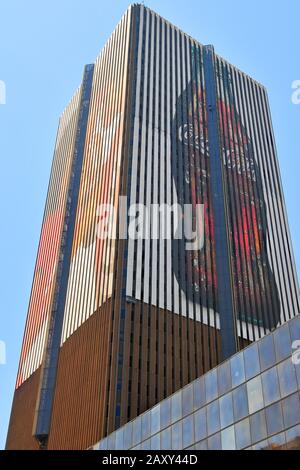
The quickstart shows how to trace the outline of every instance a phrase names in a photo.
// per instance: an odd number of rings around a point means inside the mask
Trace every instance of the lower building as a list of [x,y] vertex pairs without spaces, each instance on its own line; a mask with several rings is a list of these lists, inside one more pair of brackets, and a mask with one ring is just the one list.
[[93,446],[93,450],[183,450],[300,450],[300,317],[296,317],[272,333],[251,345],[231,358],[152,408]]

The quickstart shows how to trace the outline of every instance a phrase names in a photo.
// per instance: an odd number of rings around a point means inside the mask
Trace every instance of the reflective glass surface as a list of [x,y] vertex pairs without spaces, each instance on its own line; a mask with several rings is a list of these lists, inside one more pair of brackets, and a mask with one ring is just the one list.
[[266,406],[280,399],[279,380],[278,381],[277,369],[278,368],[274,367],[262,374],[262,380],[264,400],[265,406]]
[[171,397],[171,411],[172,421],[173,423],[179,419],[182,418],[182,395],[180,391],[179,393],[177,393]]
[[172,449],[174,450],[178,450],[182,449],[182,423],[180,420],[179,422],[174,424],[171,429],[172,435]]
[[233,401],[234,417],[236,421],[241,419],[247,416],[248,414],[248,401],[247,396],[246,385],[242,385],[233,391]]
[[156,405],[151,411],[151,435],[155,434],[156,433],[160,430],[160,405]]
[[183,389],[182,394],[182,400],[183,416],[185,416],[193,412],[193,384],[191,384]]
[[273,337],[272,335],[268,335],[258,342],[260,360],[261,370],[263,371],[272,366],[276,363],[275,350],[274,346]]
[[205,381],[206,397],[206,401],[208,402],[213,400],[217,398],[218,394],[218,387],[217,372],[216,368],[205,375]]
[[231,367],[232,387],[235,387],[239,385],[245,381],[244,357],[243,352],[242,352],[232,357],[230,361]]
[[195,450],[207,450],[207,441],[206,439],[200,442],[195,445]]
[[171,428],[168,428],[161,432],[161,449],[164,450],[170,450],[172,446],[171,445]]
[[161,428],[167,427],[171,422],[171,399],[167,399],[161,402],[161,411],[160,422]]
[[150,437],[151,431],[151,415],[149,411],[141,416],[142,424],[142,441]]
[[249,408],[249,412],[250,414],[254,413],[259,410],[264,406],[263,396],[261,378],[262,377],[258,376],[248,382],[247,381],[248,402]]
[[276,403],[267,408],[266,409],[266,413],[267,429],[268,435],[270,435],[278,433],[282,431],[283,429],[283,422],[282,411],[280,403]]
[[124,439],[123,441],[124,435],[124,430],[125,429],[121,428],[120,429],[116,431],[116,449],[120,449],[120,450],[124,449]]
[[289,327],[287,324],[279,328],[273,333],[275,346],[276,358],[277,362],[283,360],[291,355],[291,341]]
[[233,410],[232,393],[230,393],[223,396],[219,399],[220,410],[220,414],[221,428],[227,427],[228,426],[233,423],[234,418],[233,417]]
[[254,344],[244,350],[245,372],[246,378],[247,380],[252,378],[260,373],[260,364],[259,357],[258,348],[257,344]]
[[277,366],[279,379],[281,396],[284,397],[292,393],[297,390],[297,384],[296,373],[295,368],[290,358],[285,361],[281,363]]
[[237,449],[242,449],[247,447],[251,444],[251,440],[250,429],[249,419],[248,418],[241,421],[235,425],[235,433],[236,445]]
[[289,324],[291,340],[294,341],[300,340],[300,316],[296,316],[294,319],[289,322]]
[[132,445],[132,422],[129,422],[124,428],[124,447],[125,449],[129,449]]
[[300,425],[297,425],[297,426],[285,432],[287,446],[287,450],[300,450]]
[[160,435],[159,433],[157,434],[156,435],[151,437],[151,450],[160,450],[161,446],[160,439]]
[[194,439],[194,417],[195,416],[191,415],[184,419],[182,424],[183,436],[183,448],[185,448],[191,445],[195,442]]
[[220,422],[219,405],[218,401],[217,401],[210,403],[207,407],[207,423],[208,435],[212,434],[216,432],[220,429]]
[[133,430],[132,445],[134,446],[140,442],[141,440],[142,431],[141,426],[141,417],[137,417],[133,422]]
[[218,433],[208,438],[207,442],[208,450],[220,450],[222,449],[221,444],[221,437],[220,433]]
[[285,435],[284,433],[280,433],[268,439],[268,450],[283,450],[286,448],[285,443]]
[[259,412],[254,414],[255,415],[250,416],[250,424],[252,443],[258,442],[264,440],[267,436],[267,431],[266,422],[265,411],[263,410]]
[[206,403],[205,392],[205,384],[204,377],[201,377],[195,381],[193,385],[194,397],[194,410],[196,410],[200,408]]
[[226,430],[221,431],[221,436],[222,450],[234,450],[236,449],[235,438],[235,433],[234,426],[231,426],[225,429]]
[[115,433],[113,433],[109,436],[108,437],[108,450],[115,450],[115,441],[116,437]]
[[218,383],[219,395],[225,394],[227,392],[232,389],[231,384],[231,371],[230,364],[229,360],[218,367],[217,371],[218,379]]
[[283,414],[285,427],[288,428],[297,424],[299,424],[300,420],[300,401],[299,394],[297,393],[283,400],[282,405]]
[[194,414],[195,420],[195,442],[200,441],[206,438],[207,434],[206,412],[206,408],[203,408],[199,410]]

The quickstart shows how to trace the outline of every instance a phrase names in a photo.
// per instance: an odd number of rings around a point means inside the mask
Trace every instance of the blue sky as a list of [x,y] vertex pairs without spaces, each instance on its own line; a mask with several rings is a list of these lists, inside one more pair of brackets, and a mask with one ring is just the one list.
[[[7,364],[0,366],[0,449],[4,446],[33,273],[58,120],[60,114],[80,82],[84,64],[92,63],[130,2],[121,0],[100,1],[96,0],[8,0],[0,2],[0,79],[6,84],[6,105],[0,105],[0,209],[1,219],[0,242],[0,339],[6,343]],[[300,79],[299,50],[300,0],[252,0],[248,3],[237,0],[215,0],[210,2],[199,0],[149,0],[146,4],[204,44],[214,44],[217,52],[266,86],[269,96],[296,262],[299,271],[300,263],[299,208],[300,142],[300,105],[292,104],[292,81]]]

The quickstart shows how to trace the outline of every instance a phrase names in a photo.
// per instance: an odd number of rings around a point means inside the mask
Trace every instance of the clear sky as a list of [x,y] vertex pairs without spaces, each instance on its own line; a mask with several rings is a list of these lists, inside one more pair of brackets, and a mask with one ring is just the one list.
[[[6,343],[6,365],[0,365],[0,448],[4,447],[13,392],[41,225],[58,120],[60,114],[80,82],[84,64],[92,63],[130,2],[124,0],[0,0],[0,80],[6,84],[6,105],[0,104],[0,212],[1,216],[0,249],[0,340]],[[300,106],[292,103],[292,82],[300,78],[299,30],[300,26],[300,0],[252,0],[248,2],[237,0],[148,0],[145,4],[204,44],[214,44],[216,52],[265,85],[268,89],[291,231],[298,272],[300,267],[299,211],[300,144]]]

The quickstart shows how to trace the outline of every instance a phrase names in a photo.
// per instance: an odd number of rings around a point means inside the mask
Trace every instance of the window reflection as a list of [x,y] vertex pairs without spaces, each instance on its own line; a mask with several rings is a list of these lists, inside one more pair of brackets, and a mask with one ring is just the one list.
[[169,399],[165,400],[161,403],[161,411],[160,422],[161,428],[167,427],[171,422],[171,400]]
[[142,423],[141,427],[142,431],[142,439],[140,440],[144,440],[150,437],[151,431],[151,420],[150,422],[151,417],[150,412],[148,412],[141,416]]
[[245,381],[244,359],[244,357],[243,352],[232,357],[230,361],[231,365],[232,386],[233,387],[235,387],[239,385]]
[[182,422],[180,421],[172,426],[172,431],[171,429],[172,435],[172,449],[175,450],[181,450],[182,448]]
[[263,410],[255,414],[250,417],[250,425],[252,441],[253,443],[261,441],[267,437],[267,431],[266,422],[265,411]]
[[279,382],[278,380],[277,369],[278,368],[274,367],[273,368],[266,371],[261,377],[262,381],[264,397],[265,404],[266,406],[271,404],[280,399]]
[[192,415],[190,416],[189,416],[183,420],[183,448],[185,448],[193,444],[194,442],[194,416]]
[[235,390],[233,392],[233,399],[234,417],[236,421],[241,419],[247,416],[248,414],[248,401],[247,396],[246,385],[242,385]]
[[133,429],[132,442],[133,447],[141,441],[141,418],[139,417],[133,421]]
[[201,408],[206,402],[205,393],[205,384],[204,377],[201,377],[201,378],[195,381],[193,385],[194,391],[194,410]]
[[295,368],[290,358],[289,359],[283,362],[277,366],[280,386],[281,396],[284,397],[292,393],[297,390],[297,382]]
[[228,361],[219,366],[217,370],[218,378],[218,383],[219,395],[221,395],[227,392],[232,388],[231,385],[231,375],[230,362]]
[[213,400],[217,398],[218,394],[218,393],[217,370],[215,369],[205,375],[205,381],[206,397],[206,401],[208,402]]
[[198,441],[205,439],[207,436],[207,431],[206,412],[206,408],[202,408],[194,414],[195,420],[195,440]]
[[273,339],[273,334],[272,336],[271,334],[266,336],[261,340],[258,342],[260,360],[261,370],[263,371],[272,366],[276,363],[274,344]]
[[266,409],[266,413],[267,429],[268,435],[270,435],[278,433],[282,431],[283,429],[283,422],[282,411],[280,403],[276,403]]
[[261,377],[259,376],[247,382],[248,402],[249,408],[249,412],[250,414],[254,413],[264,407],[263,394],[262,390]]
[[218,433],[208,438],[207,442],[208,450],[220,450],[222,449],[221,442],[221,437],[220,433]]
[[283,433],[279,434],[278,434],[268,439],[268,450],[285,450],[286,446],[285,445],[285,434]]
[[220,429],[220,422],[219,405],[218,401],[215,401],[207,406],[207,423],[208,435],[212,434],[216,432]]
[[171,429],[170,427],[161,432],[161,449],[164,450],[169,450],[172,448],[171,441]]
[[284,325],[276,330],[273,334],[274,338],[276,357],[277,362],[278,362],[290,356],[291,354],[291,340],[290,336],[289,327],[288,325]]
[[282,405],[283,413],[285,428],[288,428],[297,424],[300,422],[300,403],[299,394],[297,393],[283,400]]
[[129,422],[124,428],[124,447],[125,449],[129,449],[132,445],[132,422]]
[[235,425],[235,431],[236,445],[237,449],[242,449],[247,447],[251,444],[250,429],[249,419],[248,418],[242,421],[241,421]]
[[259,357],[258,348],[257,344],[254,344],[244,350],[245,372],[246,378],[247,380],[252,378],[260,373],[260,364]]
[[233,418],[233,410],[232,393],[222,396],[219,400],[220,410],[220,414],[221,428],[224,428],[228,426],[233,423],[234,419]]
[[191,384],[183,389],[182,394],[182,402],[183,412],[183,416],[185,416],[189,414],[193,411],[193,384]]
[[235,433],[234,426],[232,426],[226,429],[221,432],[221,436],[222,450],[235,450],[236,446],[235,441]]
[[155,434],[156,433],[160,430],[160,405],[156,405],[151,411],[151,435]]
[[182,395],[180,391],[179,393],[177,393],[171,397],[171,405],[172,421],[173,423],[179,419],[182,418]]
[[119,450],[123,450],[124,448],[123,434],[124,432],[123,428],[120,428],[120,429],[116,431],[116,449]]
[[160,435],[159,433],[155,435],[156,436],[151,437],[151,450],[160,450],[161,447],[160,442]]
[[300,450],[300,425],[297,426],[289,430],[285,433],[286,435],[287,450]]

